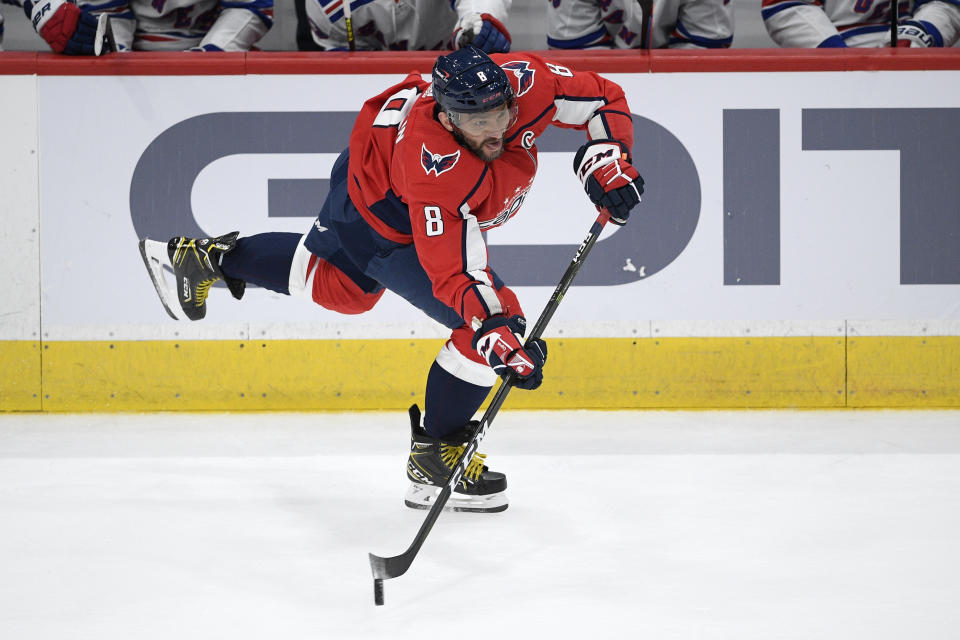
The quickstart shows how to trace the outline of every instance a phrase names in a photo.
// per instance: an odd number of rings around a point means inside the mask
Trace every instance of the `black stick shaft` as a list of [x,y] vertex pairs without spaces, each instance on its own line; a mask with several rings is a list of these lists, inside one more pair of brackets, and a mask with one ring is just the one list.
[[898,35],[897,37],[899,6],[899,0],[891,0],[890,11],[890,29],[891,47],[895,49],[898,45]]
[[[407,571],[426,539],[465,470],[512,387],[512,374],[510,374],[500,384],[484,415],[472,432],[467,445],[455,464],[446,484],[437,497],[409,548],[400,555],[386,558],[369,554],[371,569],[375,580],[382,580],[401,576]],[[579,246],[575,255],[532,330],[528,339],[539,338],[542,334],[594,245],[610,216],[605,210],[600,213],[583,242]]]
[[649,51],[651,48],[651,31],[650,27],[653,10],[653,0],[637,0],[642,12],[640,40],[640,48]]

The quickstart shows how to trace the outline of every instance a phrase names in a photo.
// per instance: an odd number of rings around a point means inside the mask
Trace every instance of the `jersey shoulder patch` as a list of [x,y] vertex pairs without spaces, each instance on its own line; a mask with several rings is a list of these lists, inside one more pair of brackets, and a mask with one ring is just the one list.
[[452,169],[460,159],[461,153],[459,149],[453,153],[447,154],[434,153],[428,149],[424,141],[421,145],[421,165],[428,177],[432,171],[437,178],[443,173]]
[[519,60],[513,60],[500,65],[503,70],[512,72],[518,81],[517,97],[523,96],[533,87],[535,79],[535,70],[531,65],[529,61]]

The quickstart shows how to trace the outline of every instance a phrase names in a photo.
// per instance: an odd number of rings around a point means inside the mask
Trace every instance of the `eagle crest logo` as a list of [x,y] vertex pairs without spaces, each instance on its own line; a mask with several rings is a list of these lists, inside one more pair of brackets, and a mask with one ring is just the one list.
[[437,176],[453,168],[459,160],[460,154],[460,150],[448,155],[435,154],[430,151],[422,143],[421,161],[423,168],[428,176],[432,171]]
[[530,68],[529,62],[525,61],[512,61],[501,65],[501,69],[512,71],[518,81],[519,89],[518,87],[517,97],[522,96],[531,89],[534,83],[534,78],[535,70]]

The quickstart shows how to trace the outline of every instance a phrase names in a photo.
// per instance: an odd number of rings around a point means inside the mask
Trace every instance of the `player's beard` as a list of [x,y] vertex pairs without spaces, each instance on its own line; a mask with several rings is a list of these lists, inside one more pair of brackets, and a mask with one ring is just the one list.
[[[466,138],[459,129],[454,128],[452,132],[455,139],[461,146],[465,147],[472,153],[485,162],[491,162],[500,156],[504,149],[504,141],[502,137],[498,137],[485,138],[477,146]],[[495,142],[500,141],[500,146],[495,152],[487,153],[484,149],[484,145],[489,142]]]

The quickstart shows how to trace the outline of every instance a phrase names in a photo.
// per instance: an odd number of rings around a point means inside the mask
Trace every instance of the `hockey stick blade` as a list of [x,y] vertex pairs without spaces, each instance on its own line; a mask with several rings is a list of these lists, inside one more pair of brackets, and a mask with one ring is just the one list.
[[145,266],[162,304],[167,313],[175,320],[180,319],[175,311],[179,307],[179,303],[176,299],[176,295],[167,285],[164,272],[164,266],[169,267],[169,260],[167,254],[167,243],[156,241],[144,238],[139,243],[140,252]]
[[[400,555],[389,557],[380,557],[372,553],[368,554],[372,573],[375,581],[375,591],[380,594],[378,605],[382,602],[382,583],[376,582],[401,576],[408,570],[435,523],[473,456],[512,387],[512,373],[502,381],[482,418],[473,429],[467,444],[455,463],[450,475],[408,549]],[[592,226],[588,234],[579,247],[531,332],[528,340],[539,339],[556,310],[610,217],[608,211],[602,210]]]
[[408,570],[422,545],[443,509],[451,494],[452,490],[449,484],[439,494],[420,528],[413,542],[406,551],[399,555],[390,557],[380,557],[372,553],[368,554],[373,577],[380,580],[395,578],[404,574]]

